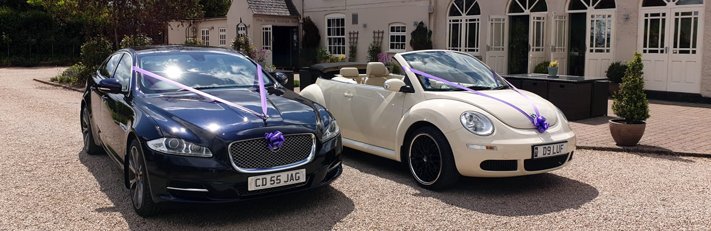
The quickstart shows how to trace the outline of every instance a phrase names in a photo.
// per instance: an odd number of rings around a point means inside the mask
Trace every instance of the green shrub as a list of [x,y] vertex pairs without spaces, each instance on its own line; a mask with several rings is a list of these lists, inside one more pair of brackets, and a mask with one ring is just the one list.
[[234,41],[233,40],[232,47],[233,49],[242,53],[248,56],[253,59],[256,59],[257,54],[256,51],[250,42],[248,37],[246,36],[237,36]]
[[188,38],[184,43],[184,45],[191,46],[202,46],[202,44],[198,39]]
[[606,75],[610,82],[615,83],[621,83],[627,69],[627,65],[621,62],[615,62],[611,64],[606,72]]
[[549,61],[545,61],[535,66],[534,71],[534,73],[544,74],[548,74],[548,68],[550,64],[550,62]]
[[294,80],[293,84],[295,88],[296,87],[300,87],[300,80]]
[[368,51],[368,61],[371,62],[378,62],[378,56],[382,51],[382,45],[375,42],[374,42],[370,44]]
[[69,84],[73,86],[81,86],[84,82],[79,81],[82,79],[87,79],[90,72],[81,62],[79,62],[66,69],[66,70],[59,75],[54,77],[50,79],[50,81],[65,84]]
[[305,16],[303,24],[303,32],[302,45],[303,47],[300,53],[299,65],[303,67],[307,67],[319,62],[319,47],[321,43],[321,38],[320,33],[318,28],[310,18]]
[[102,64],[105,59],[113,52],[112,44],[106,39],[102,37],[96,37],[84,43],[81,47],[81,61],[87,68],[91,69],[95,69]]
[[121,48],[138,47],[142,47],[147,46],[152,44],[152,39],[143,34],[139,34],[137,35],[125,35],[122,40],[120,44]]
[[323,63],[330,62],[331,56],[328,51],[324,48],[320,48],[316,56],[319,63]]
[[643,65],[640,53],[635,53],[633,59],[627,64],[627,68],[618,92],[613,101],[612,109],[617,116],[624,118],[627,123],[640,123],[645,121],[649,116],[648,100],[644,91]]
[[420,21],[422,22],[419,22],[416,28],[411,34],[410,46],[411,46],[413,50],[419,50],[432,49],[433,47],[431,38],[432,34],[432,31],[427,28],[424,24],[424,22]]

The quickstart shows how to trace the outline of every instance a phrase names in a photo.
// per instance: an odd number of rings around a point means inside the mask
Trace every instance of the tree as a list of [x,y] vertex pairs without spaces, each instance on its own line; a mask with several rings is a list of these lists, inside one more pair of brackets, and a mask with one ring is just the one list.
[[229,0],[200,0],[200,6],[202,7],[202,11],[204,15],[204,17],[208,18],[217,17],[225,17],[231,5],[231,1]]
[[416,28],[411,34],[410,46],[415,50],[419,50],[432,49],[433,47],[431,38],[432,34],[432,31],[427,28],[424,23],[423,21],[419,22]]
[[648,101],[644,89],[643,69],[643,65],[640,53],[635,53],[633,59],[628,63],[626,72],[621,84],[618,93],[614,98],[612,109],[617,116],[624,118],[626,123],[640,123],[645,121],[649,116]]

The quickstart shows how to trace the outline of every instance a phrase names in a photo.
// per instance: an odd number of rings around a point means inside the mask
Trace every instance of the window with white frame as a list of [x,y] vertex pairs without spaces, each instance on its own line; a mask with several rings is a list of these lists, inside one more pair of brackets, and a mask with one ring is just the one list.
[[271,25],[267,25],[262,27],[262,33],[263,37],[262,38],[263,42],[262,49],[265,50],[272,50],[272,40],[273,42],[272,35],[272,27]]
[[448,21],[448,49],[475,53],[479,53],[480,17],[481,11],[477,0],[454,0],[449,7]]
[[241,23],[236,26],[237,36],[242,36],[247,35],[247,26],[243,23]]
[[589,53],[611,53],[612,23],[612,14],[590,14],[590,34]]
[[555,34],[553,48],[553,52],[566,52],[567,42],[567,16],[564,15],[554,16],[555,30]]
[[391,24],[389,27],[389,50],[392,51],[405,51],[406,47],[406,28],[405,24],[399,23],[394,23],[396,24]]
[[209,46],[209,29],[201,29],[201,40],[204,46]]
[[490,17],[490,46],[489,51],[505,51],[505,46],[504,42],[505,34],[505,27],[506,17]]
[[219,44],[220,46],[224,46],[226,45],[226,41],[227,37],[226,28],[224,27],[220,27],[219,29],[218,27],[219,37]]
[[330,54],[335,55],[345,55],[346,47],[345,22],[345,14],[332,14],[326,16],[326,37],[327,47]]

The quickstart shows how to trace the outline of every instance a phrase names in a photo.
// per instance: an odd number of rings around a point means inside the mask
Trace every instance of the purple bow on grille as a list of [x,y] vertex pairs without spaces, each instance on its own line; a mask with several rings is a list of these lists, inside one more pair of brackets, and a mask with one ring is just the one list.
[[539,133],[543,133],[544,132],[549,128],[549,124],[546,122],[546,118],[541,115],[540,116],[536,116],[534,115],[533,123]]
[[273,151],[280,149],[283,145],[285,138],[281,131],[274,131],[265,134],[265,139],[267,142],[268,148]]

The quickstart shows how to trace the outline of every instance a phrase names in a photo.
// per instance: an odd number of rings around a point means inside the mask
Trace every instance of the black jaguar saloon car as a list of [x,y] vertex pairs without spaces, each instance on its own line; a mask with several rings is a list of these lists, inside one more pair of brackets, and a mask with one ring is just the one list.
[[130,189],[132,205],[138,215],[146,217],[157,214],[166,202],[188,202],[209,203],[232,202],[279,195],[327,185],[339,176],[342,170],[340,155],[342,151],[341,135],[336,121],[325,108],[283,87],[287,80],[281,75],[271,76],[252,60],[242,54],[226,49],[177,46],[161,46],[136,49],[122,49],[109,56],[88,81],[81,105],[81,125],[84,141],[84,152],[90,154],[105,153],[121,167],[125,186]]

